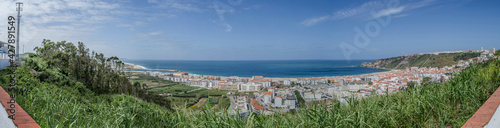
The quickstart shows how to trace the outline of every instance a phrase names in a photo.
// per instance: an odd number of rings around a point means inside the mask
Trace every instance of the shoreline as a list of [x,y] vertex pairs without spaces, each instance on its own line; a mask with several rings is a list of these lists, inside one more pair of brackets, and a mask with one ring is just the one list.
[[[354,75],[350,75],[334,76],[330,76],[312,77],[265,77],[264,75],[265,78],[273,80],[282,80],[299,79],[318,78],[332,78],[341,77],[356,76],[375,75],[385,73],[389,73],[393,71],[398,71],[398,69],[390,69],[392,70],[384,69],[378,69],[381,70],[387,70],[385,71],[376,72],[370,73],[366,73]],[[140,70],[144,70],[149,68],[136,64],[124,62],[124,63],[126,66],[125,70],[126,68],[127,70],[127,66],[129,67],[128,71],[144,72],[146,71],[138,71]],[[233,77],[231,76],[225,76],[207,75],[202,75],[204,76],[224,77]],[[188,72],[190,76],[191,75],[200,75],[202,74],[193,74]],[[246,78],[250,78],[252,77],[247,77],[237,76],[235,77]],[[178,71],[176,72],[184,72],[182,71],[176,70]],[[366,68],[372,68],[370,67],[363,67]],[[154,70],[150,70],[153,72],[154,72]],[[375,68],[373,69],[377,69],[379,68]]]
[[128,67],[128,70],[140,70],[149,69],[145,67],[140,65],[130,63],[124,62],[123,62],[125,65],[124,69],[127,69]]

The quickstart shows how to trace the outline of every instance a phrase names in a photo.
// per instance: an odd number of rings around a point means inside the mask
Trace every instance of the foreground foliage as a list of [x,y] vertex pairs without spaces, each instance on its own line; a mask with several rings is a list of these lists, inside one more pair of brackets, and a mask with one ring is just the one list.
[[27,65],[36,72],[41,72],[37,76],[41,82],[55,83],[59,86],[74,85],[73,83],[79,83],[79,88],[85,88],[96,94],[125,94],[137,97],[147,101],[155,103],[167,108],[171,110],[170,101],[156,94],[147,94],[145,87],[136,82],[133,85],[129,80],[120,70],[124,64],[118,57],[114,56],[107,58],[101,53],[91,51],[81,42],[76,46],[70,42],[63,41],[59,42],[52,42],[54,41],[43,39],[41,47],[35,47],[36,54],[31,54],[31,58],[25,60]]
[[445,127],[449,126],[458,127],[464,124],[498,87],[500,83],[500,61],[492,61],[485,64],[473,64],[448,82],[441,84],[433,84],[426,86],[418,86],[410,90],[387,95],[376,96],[360,100],[351,101],[346,105],[336,102],[332,104],[331,108],[314,106],[310,109],[301,109],[293,113],[266,115],[251,114],[243,119],[229,115],[226,111],[216,112],[205,109],[201,112],[185,111],[172,111],[159,105],[147,102],[126,93],[102,93],[93,89],[88,83],[81,82],[64,73],[57,67],[43,67],[45,61],[33,59],[28,61],[40,61],[40,63],[27,63],[26,66],[14,69],[10,68],[0,71],[1,77],[0,82],[3,87],[7,88],[7,70],[15,70],[18,77],[18,85],[16,86],[17,102],[33,117],[35,121],[43,127],[328,127]]

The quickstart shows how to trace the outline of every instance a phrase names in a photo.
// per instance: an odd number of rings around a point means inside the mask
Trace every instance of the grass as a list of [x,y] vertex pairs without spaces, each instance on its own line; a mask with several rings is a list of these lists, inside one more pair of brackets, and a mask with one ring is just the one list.
[[230,99],[226,97],[220,97],[219,100],[218,106],[219,105],[216,109],[216,111],[225,110],[227,110],[229,108],[230,104]]
[[188,106],[194,104],[198,101],[199,98],[193,97],[167,97],[167,99],[169,99],[171,101],[172,105],[176,110],[183,109],[186,107],[190,107]]
[[148,75],[140,73],[128,73],[127,76],[132,79],[129,80],[133,83],[136,82],[138,82],[142,84],[140,85],[145,84],[149,88],[156,88],[166,86],[178,85],[179,83],[174,82],[169,80],[165,80],[161,78]]
[[325,100],[312,101],[304,102],[309,106],[313,106],[317,105],[320,106],[324,105],[325,106],[330,107],[331,104],[335,102],[339,102],[335,99],[323,99]]
[[[18,104],[32,116],[37,123],[43,127],[461,127],[472,115],[500,85],[500,61],[493,61],[486,64],[474,64],[463,71],[450,81],[442,84],[434,84],[423,87],[417,87],[412,90],[351,101],[346,105],[336,102],[330,104],[331,108],[320,106],[313,106],[309,109],[302,108],[294,113],[276,113],[272,115],[261,115],[251,114],[244,119],[229,115],[226,111],[219,112],[203,109],[198,114],[191,110],[169,111],[158,105],[146,102],[128,95],[96,95],[78,87],[68,86],[57,86],[52,83],[41,82],[30,71],[27,67],[18,68],[16,72],[19,77],[16,91]],[[3,87],[7,88],[7,71],[0,71],[0,82]],[[219,104],[223,102],[229,102],[228,98],[221,98]]]
[[192,92],[176,95],[174,96],[191,96],[195,97],[196,96],[200,97],[201,95],[201,97],[216,96],[226,95],[229,91],[225,90],[221,90],[207,89],[199,89],[201,90],[197,90]]
[[161,94],[165,93],[169,93],[176,94],[182,92],[188,91],[199,88],[199,87],[188,86],[186,85],[176,84],[172,86],[161,87],[157,88],[149,89],[148,92],[152,92]]

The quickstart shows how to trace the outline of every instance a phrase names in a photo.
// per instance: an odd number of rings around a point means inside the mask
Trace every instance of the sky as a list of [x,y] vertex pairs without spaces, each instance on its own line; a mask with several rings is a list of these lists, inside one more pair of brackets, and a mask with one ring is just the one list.
[[[108,56],[117,56],[122,59],[173,60],[301,60],[306,59],[339,60],[376,59],[419,53],[459,50],[478,50],[484,48],[500,48],[500,1],[492,0],[378,0],[371,1],[361,0],[218,0],[24,0],[21,21],[21,52],[33,52],[33,48],[41,45],[42,39],[49,39],[53,41],[84,42],[90,49]],[[7,16],[17,16],[15,0],[0,0],[0,29],[0,41],[7,41]]]

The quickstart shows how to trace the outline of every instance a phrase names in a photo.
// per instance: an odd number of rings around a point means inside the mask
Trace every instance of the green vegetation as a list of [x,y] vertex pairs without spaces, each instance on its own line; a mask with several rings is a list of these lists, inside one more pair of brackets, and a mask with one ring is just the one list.
[[39,82],[54,83],[59,87],[67,86],[71,87],[76,85],[79,89],[80,93],[91,91],[97,95],[102,94],[124,94],[134,96],[150,102],[158,104],[170,110],[170,104],[168,100],[156,94],[146,93],[146,90],[137,82],[133,84],[125,77],[123,72],[120,71],[124,64],[115,55],[106,59],[102,53],[90,52],[82,42],[78,42],[77,47],[70,42],[62,41],[57,43],[44,39],[42,42],[42,47],[35,47],[36,55],[30,55],[32,58],[25,59],[27,65],[36,73],[35,77],[41,81]]
[[437,67],[450,66],[457,63],[460,60],[466,60],[475,57],[477,57],[481,54],[478,52],[465,52],[461,53],[443,53],[436,55],[432,54],[416,55],[408,57],[406,56],[393,57],[391,58],[385,59],[388,63],[383,66],[387,69],[403,69],[409,67]]
[[[230,91],[224,90],[218,90],[204,89],[200,89],[198,90],[186,93],[182,92],[182,94],[174,94],[173,96],[166,98],[173,102],[173,107],[178,109],[182,109],[186,107],[190,107],[198,102],[198,100],[202,98],[206,98],[213,97],[217,98],[216,102],[221,102],[223,103],[213,103],[212,105],[208,105],[208,107],[212,108],[214,104],[219,104],[219,108],[223,108],[227,109],[230,103],[229,102],[222,102],[223,101],[218,99],[223,97],[220,97]],[[175,85],[178,86],[190,87],[191,86],[179,85]],[[196,106],[199,107],[203,107],[204,105],[200,106]]]
[[192,92],[176,95],[174,96],[183,97],[203,97],[214,96],[218,96],[227,95],[225,94],[230,91],[225,90],[221,90],[205,89],[200,89]]
[[[18,83],[15,89],[17,103],[43,127],[461,127],[500,85],[500,61],[495,60],[482,64],[473,64],[449,81],[441,84],[431,84],[427,86],[418,86],[412,89],[392,94],[376,96],[358,100],[352,100],[345,105],[335,101],[327,106],[314,106],[310,109],[302,108],[293,113],[276,113],[272,115],[261,115],[251,114],[244,119],[230,115],[226,112],[207,111],[204,106],[196,111],[190,110],[171,111],[168,107],[163,107],[155,102],[144,102],[149,100],[140,96],[139,91],[129,90],[127,86],[132,84],[120,85],[114,83],[124,82],[117,79],[120,75],[114,77],[113,74],[120,74],[107,68],[107,64],[97,63],[91,62],[101,57],[98,57],[90,60],[71,60],[79,57],[62,57],[73,54],[64,54],[56,52],[51,56],[59,56],[60,60],[46,58],[46,52],[37,52],[38,57],[26,59],[26,65],[18,68],[6,68],[0,72],[0,83],[3,88],[8,88],[8,70],[16,70]],[[72,71],[93,65],[96,66],[79,72]],[[229,103],[229,98],[219,98],[219,105],[223,102]],[[95,75],[92,79],[86,79],[87,75],[83,71]],[[205,104],[213,104],[215,100],[209,98]],[[125,88],[119,89],[114,86],[126,86]],[[202,95],[203,89],[198,92],[192,92]],[[75,61],[80,61],[83,63],[72,63]]]
[[150,89],[149,88],[148,92],[159,93],[159,94],[170,93],[172,94],[183,93],[187,91],[193,90],[199,88],[199,87],[188,86],[184,85],[177,84],[175,85],[162,87]]
[[432,83],[431,79],[433,78],[428,77],[424,77],[421,84],[422,86],[426,86],[431,84]]
[[177,110],[185,109],[186,108],[197,103],[200,98],[201,97],[167,97],[171,102],[172,103],[172,107]]
[[230,99],[226,97],[220,97],[219,100],[219,104],[218,102],[219,107],[215,110],[227,110],[225,109],[229,108],[230,104]]
[[411,81],[407,82],[407,88],[406,86],[407,90],[411,90],[417,86],[418,84],[418,83],[414,81]]
[[132,83],[137,82],[149,84],[147,83],[160,83],[164,85],[171,85],[176,84],[178,83],[169,80],[165,80],[161,78],[148,75],[140,73],[138,74],[130,75],[133,77],[137,77],[135,78],[131,78],[130,80]]
[[299,104],[299,106],[304,107],[305,105],[305,101],[300,93],[300,91],[299,93],[296,89],[294,92],[296,96],[297,100]]

